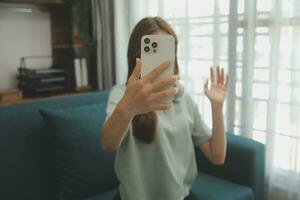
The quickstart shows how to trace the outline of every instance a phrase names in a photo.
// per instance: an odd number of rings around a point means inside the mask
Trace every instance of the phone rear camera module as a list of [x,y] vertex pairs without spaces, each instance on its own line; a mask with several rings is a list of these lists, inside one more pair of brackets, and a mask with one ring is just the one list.
[[144,51],[147,52],[151,51],[150,50],[150,49],[147,45],[145,48],[144,46]]
[[145,38],[144,41],[147,45],[148,44],[150,43],[150,39],[149,38]]
[[155,42],[153,42],[152,45],[153,48],[155,48],[159,45]]

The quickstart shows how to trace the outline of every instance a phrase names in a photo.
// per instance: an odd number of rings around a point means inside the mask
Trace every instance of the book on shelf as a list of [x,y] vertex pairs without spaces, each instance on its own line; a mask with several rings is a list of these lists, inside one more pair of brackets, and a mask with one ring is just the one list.
[[19,83],[28,82],[32,83],[33,84],[51,83],[58,82],[62,82],[67,81],[67,78],[64,76],[59,76],[37,77],[32,78],[30,77],[20,77],[18,76]]
[[61,69],[46,68],[44,69],[33,69],[23,68],[19,68],[19,72],[20,74],[25,73],[27,74],[25,75],[40,75],[47,74],[45,75],[54,74],[61,73],[65,73],[65,70]]
[[18,81],[18,88],[22,91],[24,96],[28,96],[29,97],[34,96],[38,96],[42,95],[43,96],[55,94],[55,92],[60,93],[64,91],[68,91],[70,89],[69,78],[68,72],[64,69],[55,69],[51,68],[41,69],[37,69],[19,68],[19,73],[17,77]]
[[74,60],[74,64],[75,78],[76,88],[85,88],[89,86],[88,79],[88,71],[87,62],[85,58],[75,58]]

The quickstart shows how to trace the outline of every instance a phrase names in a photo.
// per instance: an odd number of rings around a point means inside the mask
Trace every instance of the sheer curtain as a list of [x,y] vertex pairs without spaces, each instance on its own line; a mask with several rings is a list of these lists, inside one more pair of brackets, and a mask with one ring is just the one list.
[[230,78],[229,93],[225,108],[227,131],[254,139],[265,144],[267,160],[266,165],[266,192],[269,200],[284,199],[291,200],[300,199],[300,65],[300,0],[213,0],[209,1],[199,0],[126,0],[126,6],[130,7],[131,17],[127,18],[129,26],[128,34],[135,23],[142,17],[159,15],[165,18],[172,25],[179,37],[179,50],[178,54],[181,76],[186,88],[198,103],[200,109],[207,124],[211,126],[211,116],[209,103],[202,90],[205,79],[209,78],[209,67],[220,65],[224,67]]
[[266,155],[267,161],[266,165],[267,179],[266,190],[270,199],[274,200],[279,199],[300,199],[299,186],[300,188],[300,142],[300,100],[299,96],[300,88],[300,64],[299,60],[300,50],[300,37],[299,33],[300,27],[299,8],[300,2],[296,0],[274,0],[240,1],[235,0],[230,2],[232,6],[237,3],[237,12],[231,11],[232,18],[236,19],[232,26],[236,32],[236,36],[232,37],[236,44],[236,48],[230,48],[235,52],[233,56],[233,61],[230,66],[235,68],[235,78],[234,82],[235,90],[235,114],[233,123],[229,124],[229,128],[233,128],[234,132],[244,135],[266,144]]
[[113,1],[107,0],[100,0],[102,1],[95,0],[91,0],[92,10],[93,33],[93,37],[97,44],[96,52],[97,62],[97,66],[98,86],[100,90],[109,89],[115,82],[115,65],[114,44],[115,40],[113,35],[110,33],[114,32],[114,12],[112,12],[114,8]]

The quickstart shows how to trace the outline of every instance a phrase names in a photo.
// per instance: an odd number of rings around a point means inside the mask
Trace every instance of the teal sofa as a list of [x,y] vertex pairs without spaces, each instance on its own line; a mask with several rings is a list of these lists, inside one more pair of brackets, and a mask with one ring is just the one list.
[[[58,185],[53,158],[48,136],[45,130],[45,125],[38,111],[41,108],[59,108],[74,107],[98,103],[106,103],[109,91],[104,91],[46,100],[24,104],[8,106],[0,106],[0,199],[7,200],[58,200]],[[264,145],[249,139],[228,133],[228,148],[225,165],[219,166],[214,166],[203,156],[199,149],[195,149],[199,174],[191,189],[202,200],[264,200],[264,166],[265,152]],[[84,200],[111,200],[117,189],[118,184],[115,184],[111,189],[99,185],[99,194]],[[106,164],[105,159],[102,164]]]

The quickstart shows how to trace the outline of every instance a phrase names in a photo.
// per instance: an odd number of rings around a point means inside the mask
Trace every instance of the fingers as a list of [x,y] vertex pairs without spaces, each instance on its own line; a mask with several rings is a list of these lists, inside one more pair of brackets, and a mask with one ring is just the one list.
[[159,81],[153,84],[153,86],[152,91],[156,92],[169,85],[174,84],[180,79],[180,76],[179,75],[176,75],[169,77]]
[[[216,71],[217,75],[217,79],[216,83],[217,83],[221,84],[227,87],[226,83],[227,85],[228,83],[228,75],[225,75],[224,68],[223,68],[219,66],[217,66],[217,70]],[[210,71],[211,75],[211,82],[214,83],[215,83],[214,75],[214,71],[212,66],[210,69],[211,73]]]
[[214,69],[212,65],[210,68],[210,74],[211,82],[214,83],[215,83],[215,80]]
[[204,91],[206,95],[208,91],[208,81],[207,79],[204,85]]
[[228,86],[229,78],[228,73],[225,78],[225,83],[224,84],[227,89]]
[[140,76],[141,72],[141,60],[138,58],[136,58],[136,64],[134,69],[129,79],[130,80],[138,80]]
[[224,79],[225,81],[224,74],[224,68],[221,68],[221,83],[224,84]]
[[171,108],[172,104],[170,103],[160,103],[155,105],[153,105],[151,110],[155,111],[156,110],[167,110]]
[[166,61],[164,62],[154,69],[142,79],[145,80],[147,82],[151,82],[159,75],[165,70],[169,67],[171,62],[170,61]]
[[[228,86],[229,79],[228,74],[225,74],[224,70],[225,69],[219,66],[217,66],[216,75],[217,73],[217,80],[215,80],[215,76],[213,67],[210,67],[210,77],[212,85],[214,83],[216,83],[221,84],[227,88]],[[208,83],[208,81],[207,81],[204,86],[205,87],[203,88],[208,90],[208,87],[206,86]]]
[[221,74],[221,70],[220,66],[217,66],[217,83],[223,83],[221,81],[222,79]]
[[158,102],[171,97],[176,95],[178,91],[178,88],[174,87],[176,88],[167,89],[163,91],[159,92],[153,94],[151,98],[151,101],[156,102]]

